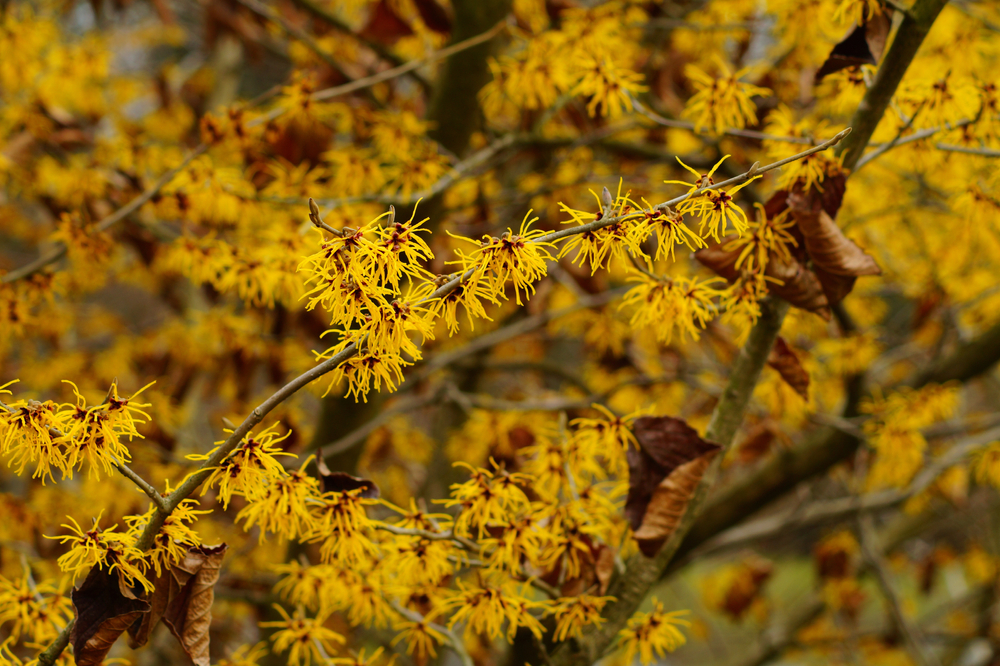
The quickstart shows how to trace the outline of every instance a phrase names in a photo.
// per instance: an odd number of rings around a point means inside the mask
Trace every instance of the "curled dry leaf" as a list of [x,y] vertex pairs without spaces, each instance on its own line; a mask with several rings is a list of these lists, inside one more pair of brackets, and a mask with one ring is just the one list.
[[887,13],[884,11],[872,17],[863,24],[854,28],[847,36],[832,49],[830,55],[817,72],[814,78],[817,82],[829,74],[851,67],[855,67],[866,64],[876,65],[882,54],[891,26],[891,21]]
[[735,265],[740,253],[740,249],[727,250],[723,249],[726,245],[738,237],[734,235],[730,235],[723,238],[720,242],[711,244],[707,247],[698,250],[693,254],[697,261],[728,281],[735,282],[740,275]]
[[857,277],[865,275],[878,275],[881,271],[872,257],[864,252],[858,245],[846,237],[837,224],[824,208],[822,198],[814,193],[806,194],[794,192],[788,196],[788,204],[797,226],[804,239],[805,250],[813,263],[813,272],[821,285],[828,301],[832,305],[843,299],[851,290]]
[[421,18],[427,28],[439,34],[446,34],[452,31],[452,22],[446,10],[434,0],[414,0],[414,3]]
[[808,400],[808,391],[810,380],[808,373],[802,365],[798,357],[785,340],[779,336],[776,340],[768,359],[768,365],[777,370],[783,380],[805,400]]
[[818,197],[808,197],[793,193],[789,198],[789,204],[798,227],[804,238],[807,253],[817,267],[835,275],[849,276],[876,275],[881,272],[873,258],[867,254],[856,244],[845,236],[837,224],[823,208]]
[[364,498],[374,499],[380,497],[380,489],[373,481],[360,477],[356,477],[343,472],[332,472],[322,459],[317,459],[317,466],[321,481],[323,492],[348,492],[353,490],[362,489],[360,496]]
[[703,439],[681,419],[662,417],[641,417],[634,422],[633,431],[640,445],[638,449],[628,448],[627,455],[629,470],[629,490],[625,510],[640,549],[647,557],[652,557],[676,529],[703,475],[722,447]]
[[794,259],[789,262],[777,259],[769,260],[765,273],[775,281],[768,284],[769,291],[784,299],[794,306],[817,313],[826,320],[830,320],[829,302],[822,285],[816,274]]
[[767,418],[750,427],[739,444],[737,450],[737,456],[740,462],[747,464],[753,463],[769,453],[776,440],[783,438],[779,424],[772,419]]
[[383,44],[392,45],[402,38],[412,36],[414,32],[410,25],[396,13],[391,4],[385,0],[381,0],[373,5],[367,22],[359,33],[360,36]]
[[214,586],[218,580],[221,563],[228,546],[223,544],[216,546],[191,547],[181,562],[170,565],[154,582],[155,589],[150,598],[150,612],[141,617],[128,628],[130,636],[130,646],[134,648],[145,645],[157,623],[162,619],[169,628],[196,666],[209,666],[209,630],[211,622],[211,609],[214,599]]
[[136,597],[135,593],[123,585],[118,574],[95,566],[89,573],[80,588],[73,590],[71,595],[76,618],[70,637],[76,664],[82,666],[100,664],[118,637],[137,620],[150,612],[150,603]]

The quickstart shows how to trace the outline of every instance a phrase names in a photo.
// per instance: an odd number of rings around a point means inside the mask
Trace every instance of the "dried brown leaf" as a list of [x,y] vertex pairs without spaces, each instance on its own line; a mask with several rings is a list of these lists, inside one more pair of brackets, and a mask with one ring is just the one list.
[[769,291],[784,299],[794,306],[817,313],[825,319],[830,320],[829,302],[821,284],[816,274],[808,270],[797,261],[793,260],[789,262],[771,258],[764,273],[780,283],[769,283],[768,287]]
[[738,446],[737,453],[738,459],[745,464],[753,463],[767,454],[771,449],[773,444],[781,435],[779,425],[772,419],[768,418],[761,421],[749,428]]
[[876,61],[880,60],[890,31],[892,22],[888,11],[873,17],[865,23],[865,38],[870,52]]
[[809,374],[802,365],[798,357],[784,339],[779,336],[776,340],[768,359],[768,365],[777,370],[785,382],[805,400],[808,400],[808,390],[810,381]]
[[805,240],[806,250],[816,267],[834,275],[857,277],[865,275],[877,275],[882,272],[872,257],[864,252],[858,245],[846,237],[832,218],[823,210],[796,210],[793,206],[793,214]]
[[641,417],[633,425],[633,431],[640,445],[638,449],[629,448],[627,455],[630,476],[625,511],[634,531],[640,550],[647,556],[653,556],[676,529],[701,478],[711,461],[721,449],[718,445],[704,440],[682,420],[670,417]]
[[373,6],[368,21],[359,33],[361,37],[391,46],[404,37],[412,36],[414,33],[410,25],[403,20],[386,0],[381,0]]
[[228,547],[222,544],[218,546],[191,547],[182,561],[170,565],[154,582],[155,590],[150,599],[150,612],[129,628],[130,646],[136,648],[146,643],[157,623],[162,619],[177,639],[196,666],[209,666],[209,629],[211,622],[211,609],[214,598],[214,586],[218,579],[220,565]]
[[876,275],[881,272],[876,262],[855,243],[845,236],[837,224],[824,208],[822,196],[814,192],[807,194],[796,192],[789,195],[788,203],[799,230],[803,237],[806,252],[813,263],[813,272],[821,285],[828,302],[832,305],[843,299],[852,290],[856,276]]
[[721,277],[730,282],[735,282],[740,274],[734,266],[741,251],[740,249],[728,250],[723,249],[725,245],[737,237],[731,235],[723,238],[720,242],[711,244],[707,247],[697,250],[694,254],[695,259]]
[[607,591],[613,574],[615,569],[615,553],[610,547],[602,544],[599,549],[595,566],[595,572],[598,583],[598,595],[604,595]]
[[214,586],[218,580],[220,567],[228,545],[222,544],[218,546],[191,548],[182,562],[171,566],[171,573],[182,586],[179,595],[169,603],[162,618],[196,666],[210,666],[209,651],[209,631],[211,623],[211,610],[214,599]]
[[76,616],[76,620],[70,635],[70,641],[73,646],[75,661],[78,666],[100,664],[119,636],[142,615],[148,613],[150,606],[149,602],[136,598],[134,591],[124,588],[117,573],[93,567],[79,589],[73,590],[71,596]]
[[876,64],[881,57],[891,25],[891,21],[886,11],[873,17],[860,26],[856,26],[847,36],[832,49],[830,55],[817,72],[814,78],[817,82],[829,74],[851,67],[855,67],[867,64]]
[[413,0],[416,8],[422,20],[428,29],[440,34],[446,34],[452,31],[452,22],[446,10],[434,0]]
[[332,472],[321,458],[316,462],[320,476],[323,492],[346,492],[362,488],[361,497],[373,499],[380,497],[380,489],[373,481],[341,472]]

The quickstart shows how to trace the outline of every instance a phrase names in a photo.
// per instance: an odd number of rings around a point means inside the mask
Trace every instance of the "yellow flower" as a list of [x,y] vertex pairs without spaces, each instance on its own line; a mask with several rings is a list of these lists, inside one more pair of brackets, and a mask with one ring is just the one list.
[[585,628],[592,627],[596,628],[607,620],[600,615],[604,607],[609,601],[614,601],[615,597],[598,597],[585,594],[579,596],[559,599],[554,609],[554,613],[557,623],[553,639],[558,642],[564,641],[568,638],[582,638]]
[[654,209],[652,205],[643,198],[642,202],[643,216],[640,222],[629,225],[631,245],[640,247],[652,234],[656,234],[657,249],[654,258],[655,262],[668,257],[675,261],[675,247],[682,245],[688,247],[692,252],[708,245],[701,237],[686,226],[683,216],[679,211]]
[[752,100],[752,96],[771,96],[771,90],[739,81],[750,69],[745,68],[734,73],[719,59],[718,64],[722,76],[714,78],[695,65],[687,65],[684,72],[694,86],[695,93],[687,102],[683,115],[694,120],[696,131],[707,131],[720,136],[728,128],[741,129],[756,121],[756,108]]
[[540,639],[542,631],[540,623],[530,613],[546,608],[547,604],[528,600],[517,594],[514,584],[510,582],[493,585],[486,581],[480,581],[475,586],[466,587],[462,581],[458,581],[459,592],[446,601],[445,608],[455,608],[456,612],[449,619],[449,628],[460,622],[466,622],[472,631],[494,638],[501,636],[504,623],[508,625],[508,640],[512,640],[517,628],[522,626],[527,628]]
[[341,657],[329,659],[327,663],[336,666],[370,666],[378,660],[384,651],[384,647],[379,647],[366,657],[364,648],[354,655],[350,657]]
[[[279,425],[276,423],[254,436],[247,435],[236,449],[218,465],[212,469],[212,473],[203,483],[201,495],[204,495],[209,489],[218,484],[219,496],[224,508],[227,508],[233,494],[243,495],[251,502],[261,499],[267,494],[269,485],[275,480],[284,475],[284,468],[275,456],[296,456],[294,454],[275,449],[274,446],[290,436],[291,430],[280,436],[274,430]],[[204,454],[190,454],[185,457],[190,460],[201,461],[208,460],[226,441],[215,442],[216,447]]]
[[722,246],[725,251],[741,251],[735,263],[735,268],[749,274],[762,276],[772,255],[787,262],[791,260],[789,246],[797,246],[797,242],[788,230],[795,225],[795,219],[790,219],[787,210],[772,218],[768,219],[763,205],[759,204],[755,204],[758,213],[757,219],[749,224],[748,234],[732,240]]
[[403,640],[407,641],[407,655],[415,654],[415,658],[420,662],[424,662],[427,658],[436,656],[435,646],[446,642],[445,635],[433,627],[425,617],[420,621],[403,620],[397,623],[395,628],[401,632],[392,641],[393,647]]
[[333,643],[343,644],[345,640],[340,634],[323,626],[324,617],[306,618],[302,609],[297,609],[292,617],[279,605],[274,603],[274,608],[282,615],[283,621],[266,622],[258,623],[263,628],[273,628],[278,629],[271,638],[274,642],[274,651],[280,653],[290,648],[288,663],[294,666],[309,666],[314,659],[323,664],[326,652],[331,652]]
[[53,440],[53,429],[58,429],[63,425],[57,416],[57,405],[51,401],[39,402],[32,400],[20,400],[9,404],[10,411],[0,408],[0,454],[12,454],[7,464],[14,469],[18,475],[22,474],[29,463],[36,463],[32,478],[40,478],[44,486],[46,478],[54,482],[53,469],[59,470],[64,478],[72,476],[72,467],[73,459],[64,448],[60,439]]
[[[583,267],[588,264],[591,266],[591,274],[604,267],[605,262],[613,258],[624,260],[630,255],[634,257],[645,255],[632,232],[629,217],[603,227],[571,236],[564,244],[558,255],[559,259],[575,251],[574,262]],[[607,189],[608,205],[604,205],[600,197],[592,190],[589,191],[597,201],[598,212],[596,215],[583,211],[572,209],[560,202],[560,209],[569,214],[578,225],[584,225],[599,219],[625,216],[641,217],[641,212],[631,212],[633,205],[626,195],[622,197],[620,180],[618,195],[612,200]]]
[[643,666],[648,666],[657,657],[661,658],[668,652],[672,652],[686,643],[686,638],[678,627],[690,627],[691,623],[681,617],[690,612],[686,610],[663,613],[663,604],[653,597],[654,610],[648,613],[637,612],[628,622],[626,628],[619,633],[619,647],[625,651],[624,663],[632,663],[637,653]]
[[488,315],[482,302],[484,300],[492,300],[492,294],[489,288],[475,276],[470,276],[447,294],[433,301],[428,307],[432,318],[443,317],[451,337],[459,331],[458,316],[458,306],[462,306],[468,319],[470,331],[474,329],[474,317],[493,321]]
[[467,535],[471,527],[477,527],[479,537],[484,535],[489,524],[495,521],[502,521],[509,512],[528,504],[527,497],[518,485],[527,484],[530,480],[526,475],[517,473],[508,473],[491,460],[495,472],[480,468],[476,468],[464,462],[456,462],[454,466],[467,468],[473,476],[468,482],[451,485],[451,499],[443,500],[434,500],[448,507],[457,506],[461,507],[461,512],[455,523],[454,530],[456,534]]
[[[680,214],[690,214],[700,218],[699,235],[704,238],[708,228],[708,232],[717,242],[727,233],[728,223],[732,223],[738,234],[745,232],[748,226],[747,216],[734,202],[733,195],[761,176],[757,176],[727,190],[715,189],[706,191],[696,196],[690,196],[678,205],[677,209]],[[706,174],[701,174],[679,160],[682,166],[696,176],[695,183],[687,183],[683,181],[664,181],[669,184],[681,184],[689,187],[689,195],[700,189],[714,184],[713,175],[718,168],[730,155],[726,155]]]
[[609,53],[593,53],[588,51],[581,54],[578,66],[583,75],[572,91],[574,95],[588,97],[587,110],[590,116],[603,116],[614,119],[618,117],[631,108],[631,96],[649,89],[641,83],[643,79],[643,75],[618,66]]
[[248,644],[241,645],[227,658],[223,659],[218,662],[218,666],[255,666],[267,656],[268,652],[266,643],[261,642],[252,645]]
[[[162,525],[154,537],[152,546],[146,554],[158,577],[169,564],[181,562],[190,547],[202,545],[200,537],[189,525],[197,520],[199,515],[211,514],[209,510],[200,511],[193,508],[198,505],[197,500],[185,499],[165,518]],[[141,515],[125,517],[129,537],[135,542],[143,532],[150,520],[159,509],[151,505],[148,511]],[[169,495],[172,491],[168,482],[164,496]]]
[[389,213],[389,226],[380,228],[374,233],[378,239],[377,246],[378,250],[373,260],[374,265],[373,274],[383,284],[391,285],[398,292],[400,276],[407,276],[415,278],[424,276],[427,272],[421,268],[421,264],[430,261],[434,256],[426,242],[417,232],[429,233],[429,230],[420,228],[430,218],[425,218],[419,222],[414,223],[418,202],[414,207],[410,218],[406,223],[395,222],[395,210]]
[[129,398],[119,398],[116,383],[112,383],[105,403],[89,408],[74,382],[63,380],[73,388],[77,401],[76,406],[65,405],[58,415],[63,424],[68,455],[72,456],[70,465],[81,469],[85,459],[88,464],[88,475],[96,477],[98,469],[105,474],[111,474],[117,464],[130,462],[131,458],[127,447],[121,442],[120,437],[127,436],[130,440],[134,437],[143,438],[136,429],[136,424],[149,422],[150,416],[140,408],[149,407],[150,403],[132,403],[133,399],[156,382],[149,383]]
[[[472,279],[483,279],[493,300],[505,296],[504,289],[508,281],[513,281],[517,305],[522,305],[521,292],[525,291],[525,297],[534,292],[533,282],[546,275],[546,261],[555,260],[547,249],[554,244],[538,239],[546,233],[541,230],[531,230],[530,226],[539,217],[529,218],[532,213],[529,209],[517,234],[510,228],[499,237],[484,236],[470,256],[459,253],[459,260],[448,262],[461,265],[463,272],[473,269]],[[475,243],[472,239],[456,236],[462,240]]]
[[58,558],[57,563],[62,571],[71,575],[74,580],[93,566],[110,571],[118,571],[121,578],[130,588],[140,584],[147,592],[153,591],[153,585],[144,576],[149,564],[145,559],[145,554],[134,546],[130,535],[114,532],[115,524],[106,530],[99,528],[100,515],[94,522],[94,527],[86,533],[72,517],[68,517],[73,525],[61,525],[75,534],[47,538],[58,540],[63,544],[72,543],[70,550]]
[[375,552],[376,547],[369,537],[372,525],[365,512],[365,506],[377,501],[361,497],[362,488],[345,492],[327,492],[310,502],[311,508],[310,530],[302,537],[310,543],[322,542],[320,552],[323,562],[354,563]]
[[[9,621],[13,623],[8,630],[11,637],[16,640],[23,635],[29,636],[32,642],[42,643],[54,640],[73,614],[72,602],[61,587],[45,581],[36,584],[29,579],[29,572],[26,567],[19,581],[9,580],[0,574],[0,627]],[[4,664],[2,653],[0,655],[0,664]]]
[[841,0],[833,16],[834,22],[848,22],[857,25],[861,25],[875,17],[883,14],[884,10],[879,0]]
[[255,525],[259,527],[259,540],[263,542],[268,531],[290,539],[310,531],[312,518],[307,505],[308,498],[319,494],[319,480],[305,472],[305,468],[314,457],[309,455],[303,462],[300,469],[283,474],[271,480],[263,496],[246,504],[236,517],[236,521],[244,521],[244,530],[248,531]]
[[699,332],[714,315],[716,309],[712,300],[724,293],[711,286],[722,281],[714,277],[700,281],[696,278],[657,279],[644,273],[633,274],[630,281],[639,283],[627,292],[620,307],[635,309],[630,321],[633,326],[644,326],[655,330],[657,339],[666,344],[671,344],[675,330],[679,332],[683,342],[689,335],[696,340],[701,336]]
[[[387,392],[393,392],[404,379],[402,368],[412,364],[397,353],[381,352],[362,352],[351,357],[331,372],[331,380],[326,393],[341,382],[346,380],[348,387],[345,396],[353,396],[355,400],[361,399],[367,402],[367,394],[371,390],[381,391],[384,382]],[[345,340],[342,344],[326,351],[320,358],[329,358],[340,352],[351,341]]]

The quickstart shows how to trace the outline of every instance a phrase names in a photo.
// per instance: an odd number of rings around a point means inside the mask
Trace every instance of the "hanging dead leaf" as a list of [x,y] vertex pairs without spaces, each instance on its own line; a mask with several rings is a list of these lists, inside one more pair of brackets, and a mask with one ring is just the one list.
[[778,371],[784,381],[804,399],[808,401],[808,391],[810,380],[808,373],[802,365],[798,357],[784,339],[779,336],[775,341],[768,359],[768,365]]
[[220,566],[228,546],[222,545],[191,547],[181,562],[172,564],[154,581],[155,590],[150,599],[150,612],[129,627],[130,645],[134,648],[146,643],[157,623],[162,619],[171,631],[196,666],[209,666],[209,630],[211,622],[211,609],[214,599],[214,587],[218,579]]
[[880,269],[871,256],[867,254],[856,244],[845,236],[834,220],[823,208],[820,197],[792,193],[789,197],[789,205],[796,223],[804,238],[807,253],[817,267],[835,275],[853,276],[872,275],[880,274]]
[[666,416],[638,418],[633,425],[633,431],[640,445],[638,449],[630,447],[627,452],[629,471],[629,490],[625,510],[640,549],[647,557],[652,557],[676,529],[699,482],[712,460],[722,448],[718,445],[704,440],[682,420]]
[[604,595],[607,591],[613,574],[615,569],[615,553],[610,547],[602,544],[599,549],[595,566],[595,573],[598,583],[598,595]]
[[817,82],[829,74],[851,67],[859,66],[865,64],[877,64],[882,54],[892,23],[887,12],[883,11],[877,15],[872,17],[863,24],[854,28],[845,38],[834,47],[829,56],[817,72],[815,78]]
[[380,490],[376,484],[370,480],[341,472],[332,472],[320,457],[317,461],[317,467],[321,480],[323,492],[348,492],[353,490],[362,489],[360,496],[364,498],[374,499],[380,497]]
[[434,0],[414,0],[414,3],[420,16],[427,28],[439,34],[446,34],[452,31],[452,22],[446,10]]
[[694,256],[697,261],[728,281],[735,282],[739,276],[739,271],[734,267],[742,249],[724,250],[724,246],[737,237],[733,235],[722,238],[721,242],[712,244],[695,252]]
[[150,602],[141,599],[121,582],[118,574],[95,566],[89,573],[80,588],[73,590],[71,596],[76,616],[76,620],[70,635],[70,641],[73,646],[75,661],[78,666],[87,666],[100,664],[118,637],[138,619],[149,612]]
[[360,37],[391,46],[404,37],[408,37],[414,34],[412,29],[392,8],[386,0],[381,0],[373,5],[368,21],[359,33]]
[[838,225],[823,207],[822,197],[813,191],[808,194],[793,192],[788,199],[789,208],[804,239],[805,250],[813,263],[813,271],[831,305],[840,301],[852,290],[856,276],[880,274],[880,269],[871,256],[866,253],[855,243],[845,236]]
[[791,304],[797,307],[814,312],[827,320],[830,320],[829,302],[821,284],[815,273],[807,269],[794,259],[790,262],[771,258],[764,273],[778,282],[770,282],[768,286],[769,291],[786,300]]
[[740,462],[747,464],[757,461],[768,453],[776,440],[782,437],[780,427],[773,419],[767,418],[755,424],[749,428],[737,448],[737,455]]

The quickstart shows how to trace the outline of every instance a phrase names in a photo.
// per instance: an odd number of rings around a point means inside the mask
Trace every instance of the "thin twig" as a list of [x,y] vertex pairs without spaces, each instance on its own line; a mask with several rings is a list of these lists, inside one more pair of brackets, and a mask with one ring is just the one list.
[[[898,137],[892,141],[885,143],[871,143],[867,147],[874,147],[876,150],[866,154],[858,160],[854,170],[856,171],[868,163],[894,148],[918,141],[924,140],[944,130],[953,130],[975,123],[977,118],[960,120],[954,124],[923,129],[905,137]],[[945,146],[948,144],[937,144],[937,147]],[[949,148],[941,148],[946,150]]]
[[942,151],[953,152],[995,158],[1000,157],[1000,150],[983,147],[976,147],[964,146],[940,143],[936,143],[935,148]]

